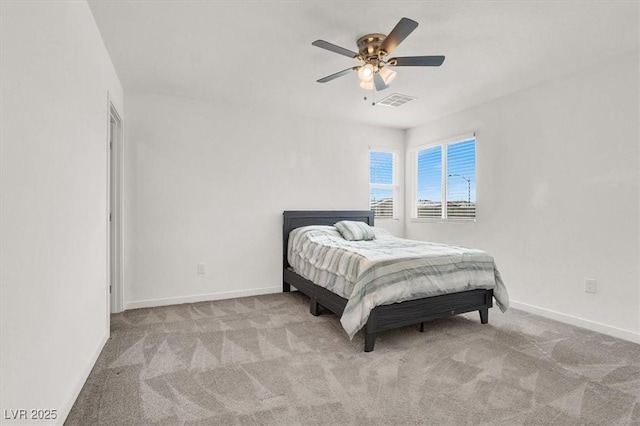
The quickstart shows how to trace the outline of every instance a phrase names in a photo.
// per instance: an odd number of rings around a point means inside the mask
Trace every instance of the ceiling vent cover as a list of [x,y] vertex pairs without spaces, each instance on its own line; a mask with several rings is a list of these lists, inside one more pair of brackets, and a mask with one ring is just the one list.
[[380,101],[375,104],[380,105],[392,107],[398,107],[403,105],[410,101],[417,99],[414,97],[395,93],[386,97]]

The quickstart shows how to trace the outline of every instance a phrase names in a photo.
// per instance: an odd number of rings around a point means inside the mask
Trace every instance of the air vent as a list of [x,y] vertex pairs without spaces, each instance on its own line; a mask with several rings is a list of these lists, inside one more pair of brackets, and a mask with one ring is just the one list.
[[410,101],[411,101],[417,98],[409,96],[395,93],[386,97],[380,101],[375,104],[380,105],[392,107],[397,107],[401,106]]

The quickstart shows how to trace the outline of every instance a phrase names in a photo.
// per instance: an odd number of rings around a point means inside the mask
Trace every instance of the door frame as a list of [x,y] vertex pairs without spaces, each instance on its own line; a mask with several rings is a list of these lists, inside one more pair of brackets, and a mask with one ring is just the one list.
[[[118,111],[110,94],[108,94],[108,111],[107,160],[107,246],[107,271],[108,277],[107,284],[108,314],[122,312],[124,308],[123,265],[123,144],[123,124],[122,116]],[[112,121],[116,122],[112,141]]]

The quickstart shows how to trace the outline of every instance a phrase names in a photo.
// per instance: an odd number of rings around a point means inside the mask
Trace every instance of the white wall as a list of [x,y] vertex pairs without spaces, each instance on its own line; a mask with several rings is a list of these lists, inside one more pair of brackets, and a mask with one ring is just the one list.
[[[406,237],[482,248],[494,255],[510,293],[514,306],[640,342],[640,279],[638,259],[640,254],[639,209],[640,180],[638,56],[636,52],[606,62],[597,67],[576,73],[467,110],[407,131],[407,153],[413,147],[473,130],[477,131],[477,192],[478,216],[476,224],[428,223],[407,220]],[[584,293],[584,278],[597,278],[598,290],[596,295]],[[408,191],[406,207],[410,206]]]
[[[394,148],[401,158],[404,151],[404,131],[343,124],[300,117],[281,116],[262,110],[254,111],[244,108],[152,94],[132,93],[127,95],[127,125],[125,129],[125,187],[127,191],[125,213],[125,237],[129,242],[125,251],[125,308],[282,291],[282,210],[335,209],[368,209],[368,146]],[[405,227],[402,220],[377,223],[401,236]],[[196,265],[201,262],[207,267],[204,275],[196,275]]]
[[[122,89],[86,2],[1,2],[1,71],[2,77],[0,229],[1,337],[1,396],[2,424],[18,423],[5,419],[5,410],[40,408],[57,410],[57,423],[62,424],[108,336],[107,259],[107,161],[108,91],[122,114]],[[35,420],[34,424],[49,424],[53,421]]]

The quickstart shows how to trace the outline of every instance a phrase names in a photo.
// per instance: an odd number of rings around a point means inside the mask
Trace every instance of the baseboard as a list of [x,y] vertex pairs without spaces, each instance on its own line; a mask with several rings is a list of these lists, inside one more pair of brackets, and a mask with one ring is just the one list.
[[269,294],[282,292],[282,286],[277,287],[269,287],[244,290],[205,294],[167,298],[143,300],[139,301],[125,302],[125,310],[150,307],[163,306],[187,303],[218,300]]
[[640,343],[640,333],[614,327],[596,322],[535,306],[511,300],[510,307],[551,319],[566,323],[593,331],[636,343]]
[[58,411],[57,419],[55,425],[63,425],[88,378],[90,373],[95,365],[100,354],[109,338],[109,330],[107,329],[94,353],[82,372],[80,378]]

